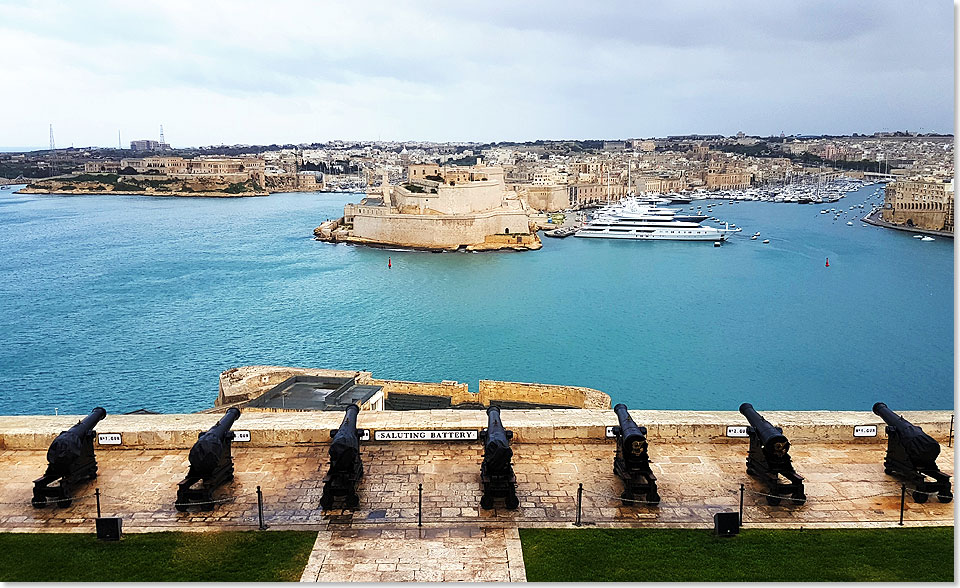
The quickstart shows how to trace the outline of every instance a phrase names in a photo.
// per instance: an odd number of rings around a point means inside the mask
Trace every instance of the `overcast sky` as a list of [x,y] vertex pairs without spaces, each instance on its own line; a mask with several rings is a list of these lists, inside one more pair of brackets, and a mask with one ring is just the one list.
[[123,140],[158,137],[161,123],[171,145],[308,142],[342,139],[466,141],[645,137],[692,133],[805,134],[867,132],[902,129],[952,132],[954,116],[954,6],[949,1],[801,0],[638,2],[577,1],[434,2],[204,1],[30,2],[0,0],[0,146],[46,146],[51,122],[58,146],[116,146],[118,129]]

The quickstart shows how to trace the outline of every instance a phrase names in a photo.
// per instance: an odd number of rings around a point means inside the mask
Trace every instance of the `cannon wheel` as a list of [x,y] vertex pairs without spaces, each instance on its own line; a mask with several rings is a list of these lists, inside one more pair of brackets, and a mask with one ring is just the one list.
[[654,491],[647,494],[647,501],[655,505],[659,504],[661,500],[660,495],[655,491]]
[[349,495],[346,499],[346,507],[353,509],[358,507],[360,503],[360,498],[358,494],[354,493]]
[[480,500],[480,507],[485,510],[489,510],[493,508],[494,504],[494,498],[488,494],[484,494]]
[[188,508],[188,506],[186,503],[182,503],[178,501],[175,505],[176,510],[180,512],[187,512]]
[[519,499],[515,493],[510,493],[505,499],[505,507],[509,510],[516,510],[519,506]]
[[628,490],[624,490],[621,494],[620,498],[623,506],[631,506],[634,504],[631,502],[633,499],[633,493]]
[[927,502],[929,496],[925,493],[917,491],[915,491],[911,494],[913,498],[916,503],[923,503]]
[[767,496],[766,498],[766,502],[771,506],[776,506],[780,504],[781,502],[781,498],[779,497]]
[[34,508],[42,508],[46,507],[47,503],[46,498],[40,498],[34,497],[31,499],[31,503]]
[[951,502],[953,498],[952,494],[938,494],[937,497],[939,502],[942,503],[947,503]]
[[790,497],[795,505],[801,505],[805,504],[806,498],[805,494],[799,493],[800,494],[795,494]]

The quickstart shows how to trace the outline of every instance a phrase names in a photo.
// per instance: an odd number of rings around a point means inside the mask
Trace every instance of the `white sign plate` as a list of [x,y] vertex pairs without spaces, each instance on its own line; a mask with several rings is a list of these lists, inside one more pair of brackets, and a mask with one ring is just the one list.
[[234,437],[233,441],[238,442],[251,442],[251,435],[249,430],[238,430],[234,432]]
[[122,441],[121,434],[117,433],[99,433],[98,436],[98,444],[103,445],[121,445]]
[[860,426],[855,426],[853,432],[854,437],[877,437],[877,425],[862,425]]
[[606,433],[605,433],[607,438],[612,438],[616,437],[615,433],[614,432],[614,427],[610,426],[607,426],[606,429]]
[[726,429],[726,437],[730,437],[743,438],[749,437],[746,426],[728,426]]
[[443,441],[478,440],[478,430],[421,430],[417,431],[411,430],[379,430],[374,432],[374,440],[379,441]]
[[365,441],[369,441],[370,439],[370,430],[368,429],[360,429],[361,437],[360,435],[360,440]]

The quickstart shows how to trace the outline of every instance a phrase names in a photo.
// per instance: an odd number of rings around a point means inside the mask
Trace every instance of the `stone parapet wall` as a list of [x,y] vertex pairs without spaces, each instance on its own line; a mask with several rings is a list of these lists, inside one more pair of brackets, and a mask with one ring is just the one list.
[[[505,427],[513,431],[515,443],[552,443],[557,442],[606,443],[605,428],[619,424],[613,410],[587,409],[541,409],[537,410],[502,410],[502,420]],[[871,412],[799,411],[795,412],[763,411],[762,415],[775,425],[783,427],[784,433],[795,446],[810,443],[880,443],[886,440],[883,421]],[[119,446],[97,446],[97,450],[134,449],[188,449],[197,439],[198,434],[214,425],[219,416],[211,414],[173,414],[169,415],[108,415],[97,427],[98,433],[122,433],[123,444]],[[242,445],[252,447],[270,447],[325,444],[330,442],[330,431],[338,427],[343,417],[341,411],[288,413],[245,412],[232,428],[251,431],[251,441]],[[719,442],[746,443],[746,438],[725,438],[726,426],[747,426],[747,420],[738,412],[651,411],[635,410],[630,412],[636,423],[647,427],[651,443]],[[479,429],[487,425],[486,411],[449,409],[424,411],[364,411],[358,416],[358,427],[374,430],[424,430]],[[83,416],[0,416],[0,449],[46,450],[56,435],[78,422]],[[909,411],[899,413],[943,444],[945,453],[951,425],[951,411]],[[853,439],[853,426],[878,425],[878,436]]]

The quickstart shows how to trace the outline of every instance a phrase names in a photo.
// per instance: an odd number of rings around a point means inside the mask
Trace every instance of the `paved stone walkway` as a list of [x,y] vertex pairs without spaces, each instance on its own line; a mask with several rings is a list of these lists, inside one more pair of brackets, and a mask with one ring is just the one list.
[[450,528],[392,529],[363,528],[359,529],[327,530],[319,532],[310,560],[303,573],[301,581],[339,582],[346,581],[381,582],[412,581],[424,582],[485,581],[519,582],[526,581],[518,528],[494,528],[472,524]]
[[[570,527],[576,516],[577,484],[584,483],[583,519],[584,525],[712,527],[713,513],[738,509],[740,483],[745,484],[745,526],[889,526],[898,523],[901,484],[883,473],[884,444],[801,444],[791,450],[796,468],[806,479],[806,505],[769,507],[755,491],[764,490],[745,473],[746,442],[651,444],[651,455],[663,500],[659,506],[622,506],[619,499],[622,484],[612,475],[613,443],[516,443],[514,461],[521,504],[517,511],[479,509],[481,452],[477,443],[439,445],[423,443],[369,444],[363,447],[365,477],[360,489],[361,505],[355,512],[317,508],[327,463],[326,446],[234,449],[236,478],[215,495],[229,500],[210,512],[179,513],[175,510],[176,484],[188,470],[187,451],[157,450],[101,451],[98,457],[100,477],[76,490],[83,498],[67,508],[31,508],[32,482],[45,468],[45,451],[0,450],[0,532],[92,532],[96,511],[93,489],[100,488],[103,516],[122,516],[124,532],[169,530],[256,529],[258,524],[256,486],[263,487],[265,520],[271,529],[315,529],[321,531],[305,578],[367,581],[483,579],[522,579],[517,526]],[[915,503],[907,496],[905,523],[953,525],[953,504]],[[947,473],[953,472],[953,453],[945,447],[937,463]],[[418,483],[423,485],[423,528],[417,528]]]

